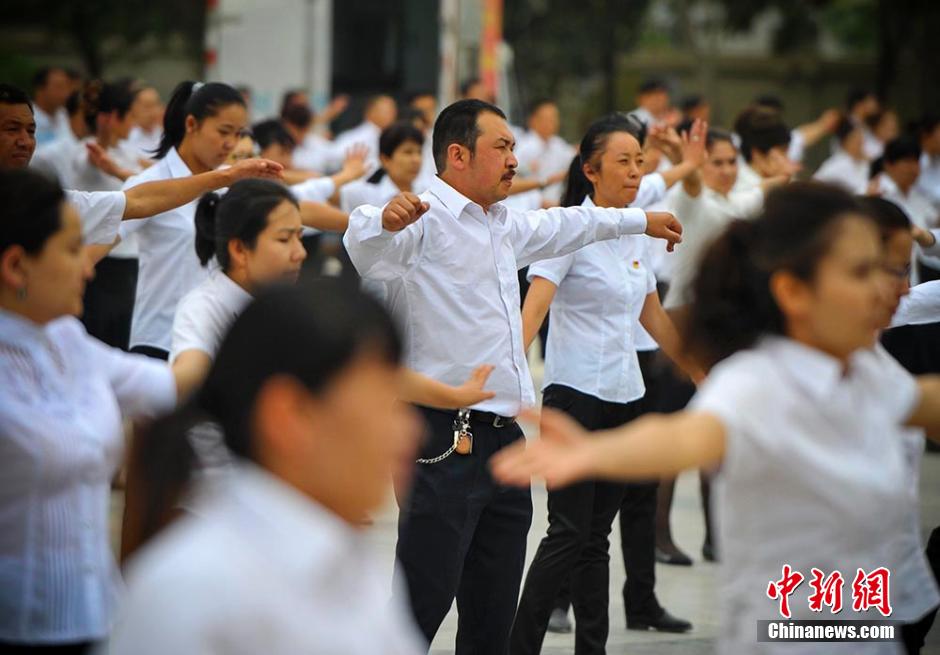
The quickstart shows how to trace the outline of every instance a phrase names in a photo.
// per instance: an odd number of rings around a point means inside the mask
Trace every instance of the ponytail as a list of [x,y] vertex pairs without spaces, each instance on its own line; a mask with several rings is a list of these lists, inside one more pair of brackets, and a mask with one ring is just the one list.
[[221,197],[217,192],[210,192],[203,195],[198,202],[195,213],[195,248],[197,256],[202,266],[206,266],[211,259],[216,255],[216,218],[218,205]]
[[566,185],[561,199],[560,206],[565,207],[580,206],[586,197],[593,194],[593,185],[586,177],[583,171],[583,163],[580,155],[575,155],[570,164],[566,181]]
[[814,182],[797,182],[771,192],[767,197],[762,215],[754,221],[738,220],[732,222],[704,253],[692,289],[693,297],[684,331],[687,353],[708,368],[736,352],[753,346],[764,334],[786,335],[786,320],[770,289],[771,277],[778,272],[785,271],[806,282],[813,281],[820,260],[829,253],[841,222],[848,217],[871,221],[854,197],[838,188]]
[[175,88],[167,105],[164,116],[164,128],[160,143],[155,153],[155,159],[161,159],[173,148],[179,147],[185,136],[186,118],[191,115],[198,121],[217,115],[220,110],[235,103],[246,107],[243,97],[237,90],[227,84],[214,82],[204,84],[191,81],[183,81]]

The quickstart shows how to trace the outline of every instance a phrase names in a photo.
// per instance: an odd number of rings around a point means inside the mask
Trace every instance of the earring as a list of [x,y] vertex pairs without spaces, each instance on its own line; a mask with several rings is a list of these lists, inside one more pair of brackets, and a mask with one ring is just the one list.
[[16,293],[17,299],[22,302],[26,300],[27,296],[27,288],[24,284],[24,286],[19,288]]

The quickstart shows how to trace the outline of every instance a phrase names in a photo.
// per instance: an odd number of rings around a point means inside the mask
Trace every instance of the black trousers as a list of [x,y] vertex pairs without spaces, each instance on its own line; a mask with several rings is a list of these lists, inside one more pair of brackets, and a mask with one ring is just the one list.
[[139,354],[164,361],[168,361],[169,356],[169,352],[162,349],[150,346],[135,346],[129,351],[135,354]]
[[86,287],[84,298],[84,309],[82,320],[89,334],[111,346],[127,350],[129,340],[138,273],[138,259],[105,257],[95,267],[95,276]]
[[[540,652],[549,617],[562,586],[568,579],[576,621],[575,654],[604,653],[608,634],[609,536],[613,520],[622,503],[624,484],[599,481],[586,481],[548,492],[548,529],[529,568],[513,627],[510,652],[514,655]],[[640,408],[638,403],[612,403],[561,385],[551,385],[544,390],[543,404],[566,412],[590,431],[611,428],[628,422],[637,416]]]
[[[456,645],[456,655],[504,655],[508,650],[508,641],[524,565],[527,534],[531,523],[532,509],[530,490],[498,485],[489,474],[488,460],[495,452],[524,437],[521,428],[516,423],[500,428],[481,422],[472,422],[473,454],[467,455],[453,454],[437,464],[416,464],[412,486],[407,498],[399,498],[400,507],[396,577],[405,583],[417,625],[430,644],[456,597],[459,618]],[[454,413],[420,407],[428,426],[427,439],[418,457],[431,459],[445,452],[452,445]]]
[[[917,655],[925,644],[926,637],[933,625],[939,609],[935,608],[918,621],[911,624],[902,625],[902,637],[907,655]],[[925,553],[935,579],[940,583],[940,527],[936,527],[929,536]]]
[[28,645],[11,643],[0,641],[0,653],[7,655],[83,655],[92,652],[95,642],[83,642],[63,644],[45,645]]

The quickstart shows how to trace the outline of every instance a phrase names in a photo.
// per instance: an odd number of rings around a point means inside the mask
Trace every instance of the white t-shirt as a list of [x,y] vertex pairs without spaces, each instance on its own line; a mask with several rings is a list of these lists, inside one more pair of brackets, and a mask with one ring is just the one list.
[[180,353],[189,350],[198,350],[214,358],[223,339],[234,321],[251,301],[253,297],[220,269],[216,267],[205,280],[187,294],[179,303],[175,314],[169,360],[172,364]]
[[[140,264],[129,346],[147,346],[170,351],[172,325],[178,301],[208,276],[208,271],[202,267],[195,252],[195,232],[194,217],[197,199],[184,205],[149,218],[124,221],[119,229],[122,239],[134,234],[138,237]],[[130,189],[145,182],[186,177],[192,174],[174,147],[165,157],[149,168],[125,182],[124,189]]]
[[[855,352],[845,373],[841,363],[815,349],[781,337],[765,337],[757,346],[734,355],[715,366],[691,402],[691,410],[711,414],[720,420],[726,431],[725,455],[713,484],[712,498],[721,563],[717,596],[723,613],[718,652],[730,655],[754,653],[818,654],[819,644],[757,644],[755,637],[756,620],[780,620],[778,602],[767,597],[768,583],[780,579],[785,564],[806,578],[789,599],[793,619],[883,619],[875,609],[863,614],[852,612],[852,582],[859,567],[868,574],[879,567],[900,570],[902,554],[891,536],[909,532],[911,495],[910,468],[905,461],[902,428],[920,396],[915,380],[895,362],[890,366],[873,351]],[[825,605],[820,613],[809,611],[811,569],[815,566],[826,575],[839,571],[846,580],[843,592],[843,613],[834,616]],[[898,653],[898,644],[827,644],[827,652],[866,653]]]
[[[637,357],[633,331],[628,328],[637,322],[647,295],[656,291],[656,279],[645,261],[648,237],[644,235],[629,235],[606,241],[596,242],[564,256],[537,262],[529,266],[528,280],[541,276],[556,285],[557,289],[551,305],[551,321],[546,350],[543,389],[553,384],[564,385],[608,402],[627,403],[643,397],[645,388]],[[593,201],[587,196],[581,206],[594,207]]]

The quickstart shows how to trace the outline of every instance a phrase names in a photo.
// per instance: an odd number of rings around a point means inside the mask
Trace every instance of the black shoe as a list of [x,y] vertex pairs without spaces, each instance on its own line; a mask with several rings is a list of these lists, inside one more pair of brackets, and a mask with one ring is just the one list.
[[702,554],[704,559],[709,562],[717,562],[717,557],[714,548],[711,542],[705,542],[702,547]]
[[665,550],[655,547],[655,557],[657,562],[669,565],[687,566],[691,566],[693,562],[690,557],[674,546],[672,550]]
[[672,616],[669,612],[664,609],[661,615],[656,619],[637,618],[627,619],[627,630],[647,630],[651,629],[663,632],[678,633],[682,633],[690,631],[693,626],[689,621]]
[[572,632],[572,624],[566,611],[560,608],[554,608],[550,616],[547,628],[548,631],[554,633],[566,634]]

